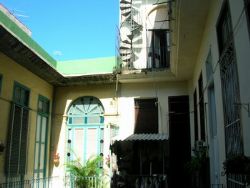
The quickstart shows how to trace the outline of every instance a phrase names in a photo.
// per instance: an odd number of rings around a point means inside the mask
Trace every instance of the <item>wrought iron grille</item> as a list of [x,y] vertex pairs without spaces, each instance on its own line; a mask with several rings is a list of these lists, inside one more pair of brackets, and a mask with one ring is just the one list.
[[243,154],[243,148],[241,131],[240,114],[240,109],[237,103],[239,103],[240,99],[237,69],[236,58],[233,41],[231,40],[225,49],[221,56],[220,61],[221,83],[222,83],[223,103],[224,115],[225,131],[226,155],[227,157],[231,155],[239,154]]
[[[231,40],[226,47],[223,52],[220,59],[220,67],[223,98],[224,121],[225,133],[225,140],[226,156],[227,158],[232,155],[237,155],[243,153],[243,148],[241,128],[240,114],[240,110],[239,105],[236,104],[240,102],[240,97],[238,79],[236,59],[234,44],[232,40]],[[243,175],[238,174],[238,175],[229,174],[227,178],[227,188],[243,188],[245,187]]]
[[228,175],[227,179],[228,179],[227,183],[227,187],[232,188],[245,188],[247,187],[246,180],[247,177],[243,175],[239,174],[231,174],[229,175]]

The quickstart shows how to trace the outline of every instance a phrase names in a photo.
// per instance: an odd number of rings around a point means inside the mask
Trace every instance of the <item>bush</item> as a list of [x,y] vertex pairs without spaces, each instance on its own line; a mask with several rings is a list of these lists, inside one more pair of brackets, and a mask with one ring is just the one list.
[[92,181],[91,177],[92,178],[97,178],[97,182],[98,184],[100,180],[100,176],[102,172],[102,170],[100,167],[100,165],[103,159],[101,156],[93,157],[91,157],[91,158],[87,160],[85,164],[80,164],[82,163],[78,160],[74,161],[70,161],[70,162],[66,164],[67,170],[70,174],[70,175],[74,177],[74,182],[77,187],[82,188],[89,188],[95,185],[91,185]]

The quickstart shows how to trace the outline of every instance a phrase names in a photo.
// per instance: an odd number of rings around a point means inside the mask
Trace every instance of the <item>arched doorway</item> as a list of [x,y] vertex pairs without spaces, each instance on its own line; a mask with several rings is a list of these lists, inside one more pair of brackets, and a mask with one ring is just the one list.
[[83,163],[87,161],[91,156],[98,155],[103,155],[104,119],[104,109],[99,99],[95,97],[89,96],[85,96],[77,99],[73,102],[69,108],[67,115],[68,115],[67,121],[68,137],[68,151],[67,155],[69,160],[79,160]]

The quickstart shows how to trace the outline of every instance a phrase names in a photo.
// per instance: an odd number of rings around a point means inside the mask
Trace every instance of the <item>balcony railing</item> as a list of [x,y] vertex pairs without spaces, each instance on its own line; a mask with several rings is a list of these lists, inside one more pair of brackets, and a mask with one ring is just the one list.
[[[28,179],[12,178],[6,178],[6,182],[0,182],[0,188],[79,188],[85,187],[88,188],[106,188],[110,187],[110,181],[109,177],[84,177],[80,179],[80,180],[82,184],[78,186],[77,183],[77,178],[73,176],[62,176],[60,177],[53,177],[34,179],[35,178]],[[78,181],[79,183],[79,178]]]
[[250,176],[239,174],[229,174],[227,177],[227,187],[232,188],[230,187],[237,188],[246,188],[248,183],[247,183],[249,180]]
[[[148,48],[141,49],[141,50],[137,52],[136,50],[128,49],[120,49],[121,68],[124,70],[135,70],[150,69],[155,70],[160,69],[164,69],[169,68],[170,64],[170,53],[171,52],[167,51],[166,47],[162,48],[156,48],[152,49],[152,47],[148,47]],[[144,57],[140,54],[145,54],[141,51],[146,51],[146,58],[142,58]]]
[[166,188],[168,187],[167,182],[167,175],[165,174],[156,174],[154,175],[134,175],[118,176],[120,175],[113,176],[112,180],[111,187],[117,188],[122,187],[136,187],[140,188],[149,187]]

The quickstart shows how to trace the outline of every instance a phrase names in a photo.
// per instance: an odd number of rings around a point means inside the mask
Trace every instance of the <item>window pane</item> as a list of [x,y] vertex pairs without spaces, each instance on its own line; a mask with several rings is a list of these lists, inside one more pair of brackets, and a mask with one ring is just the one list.
[[26,105],[25,101],[26,103],[26,95],[25,97],[26,93],[25,90],[21,88],[21,96],[20,103],[24,105]]
[[72,124],[72,117],[69,117],[68,122],[68,124]]
[[15,87],[14,92],[14,100],[16,103],[20,103],[21,95],[21,91],[20,87]]
[[29,102],[29,91],[27,89],[25,92],[24,101],[24,105],[27,106],[28,106]]
[[37,122],[36,135],[36,141],[39,141],[40,139],[41,123],[41,117],[39,114],[37,117]]
[[40,100],[39,99],[38,106],[38,111],[41,112],[43,107],[43,102]]
[[45,144],[41,144],[40,148],[41,146],[40,153],[40,169],[44,169],[44,161],[45,157],[44,159],[45,155]]
[[84,122],[83,121],[83,117],[74,117],[73,120],[73,124],[83,124]]
[[92,124],[96,123],[99,124],[100,122],[100,116],[92,116],[88,117],[88,123]]
[[46,138],[46,133],[47,121],[47,117],[42,117],[42,125],[41,132],[42,130],[41,135],[41,142],[45,142]]
[[87,159],[88,159],[92,156],[93,156],[97,154],[97,129],[95,128],[89,128],[87,132],[87,149],[86,147],[87,153]]
[[35,151],[35,169],[38,169],[38,166],[39,162],[38,164],[39,160],[39,143],[36,143],[35,148],[36,146]]
[[84,155],[83,147],[84,149],[84,129],[82,128],[77,128],[79,129],[75,129],[75,138],[74,151],[73,151],[75,155],[74,157],[78,159],[80,159],[80,161],[83,161],[84,160],[83,155],[84,157],[83,153]]
[[48,113],[49,111],[49,102],[48,101],[44,101],[43,104],[43,111],[44,113]]

